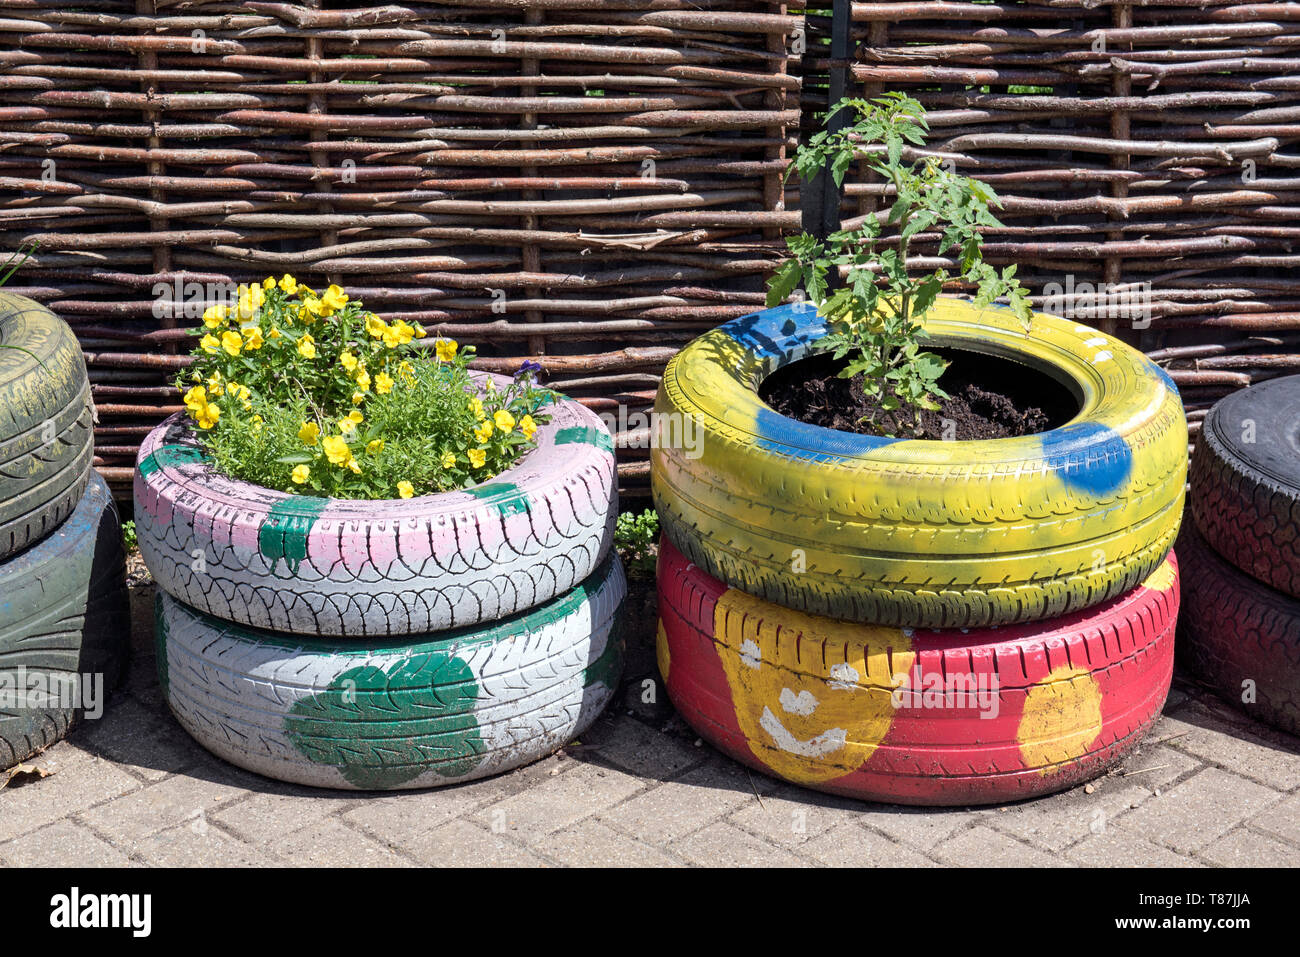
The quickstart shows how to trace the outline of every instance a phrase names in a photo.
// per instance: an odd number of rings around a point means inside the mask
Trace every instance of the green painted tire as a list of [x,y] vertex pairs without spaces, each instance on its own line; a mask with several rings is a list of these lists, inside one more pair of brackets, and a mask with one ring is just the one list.
[[[54,533],[0,565],[0,769],[14,765],[62,738],[81,717],[96,718],[101,694],[117,685],[127,653],[130,623],[120,522],[108,488],[103,479],[95,474],[70,517]],[[86,687],[90,689],[90,711],[74,705],[87,701]]]
[[1170,378],[1149,359],[1114,337],[1058,317],[1037,313],[1028,332],[1009,310],[943,297],[922,320],[932,345],[954,347],[1011,360],[1053,378],[1074,393],[1080,411],[1062,427],[1025,437],[964,441],[897,440],[823,428],[780,415],[760,400],[758,390],[767,375],[816,351],[829,323],[809,306],[781,306],[734,320],[690,342],[666,367],[655,405],[660,439],[650,451],[653,497],[667,537],[692,562],[735,588],[784,607],[843,620],[901,627],[980,627],[1038,620],[1092,607],[1138,586],[1165,560],[1180,526],[1187,461],[1186,422],[1179,395]]
[[555,751],[586,729],[613,696],[623,664],[623,644],[617,624],[627,586],[617,557],[611,557],[575,588],[537,608],[490,624],[399,639],[356,641],[303,637],[255,629],[206,616],[159,590],[156,607],[159,678],[169,706],[188,734],[221,759],[274,779],[326,788],[372,790],[423,788],[483,777],[528,763]]
[[0,292],[0,561],[48,535],[72,514],[86,487],[93,459],[93,414],[88,377],[80,347],[70,327],[46,308],[26,297]]

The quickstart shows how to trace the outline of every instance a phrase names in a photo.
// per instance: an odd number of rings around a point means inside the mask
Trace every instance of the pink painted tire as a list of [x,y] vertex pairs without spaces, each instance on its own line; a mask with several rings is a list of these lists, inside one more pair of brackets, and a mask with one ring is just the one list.
[[799,785],[873,801],[920,805],[971,805],[1012,801],[1059,791],[1099,775],[1132,752],[1161,712],[1172,677],[1175,622],[1179,603],[1177,561],[1172,554],[1141,586],[1105,604],[1051,620],[985,629],[924,631],[843,622],[783,608],[726,586],[686,560],[665,537],[660,547],[658,659],[669,695],[684,719],[705,739],[743,764]]
[[307,635],[363,637],[420,634],[496,620],[542,604],[585,580],[610,550],[618,505],[612,439],[599,418],[574,401],[562,400],[549,408],[553,418],[535,434],[538,446],[511,469],[472,489],[401,500],[353,501],[288,494],[221,476],[204,456],[197,437],[180,414],[165,421],[141,445],[134,482],[135,518],[142,557],[161,588],[182,602],[212,616],[250,626]]

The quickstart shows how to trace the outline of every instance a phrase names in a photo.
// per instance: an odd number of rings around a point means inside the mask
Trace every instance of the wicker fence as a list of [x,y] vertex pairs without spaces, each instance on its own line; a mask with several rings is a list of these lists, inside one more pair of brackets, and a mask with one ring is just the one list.
[[71,321],[85,344],[99,416],[96,464],[123,490],[140,437],[178,402],[167,382],[185,362],[185,330],[206,289],[288,271],[310,282],[338,281],[384,316],[407,318],[478,346],[483,369],[512,371],[523,357],[541,357],[550,383],[619,420],[620,474],[625,493],[644,494],[647,470],[644,421],[664,361],[692,335],[762,303],[762,283],[803,214],[848,221],[873,212],[882,190],[861,175],[825,203],[783,185],[782,173],[797,136],[839,91],[910,90],[932,110],[933,146],[960,171],[987,178],[1005,198],[1005,230],[987,236],[990,259],[1017,263],[1035,291],[1150,281],[1149,323],[1103,314],[1091,318],[1170,361],[1194,419],[1215,395],[1299,365],[1288,330],[1300,328],[1300,279],[1294,278],[1300,130],[1300,7],[1293,3],[927,2],[839,3],[837,17],[771,2],[728,0],[473,0],[373,7],[309,4],[78,0],[0,0],[0,251],[36,237],[41,248],[10,284]]
[[47,304],[76,327],[85,347],[99,414],[96,464],[119,489],[128,484],[138,440],[179,401],[167,384],[189,349],[178,301],[193,309],[203,289],[289,271],[309,282],[338,281],[385,317],[402,317],[478,345],[482,369],[513,372],[523,356],[543,357],[550,383],[605,413],[625,408],[620,471],[625,488],[644,489],[648,454],[636,412],[649,408],[663,363],[688,338],[761,303],[762,278],[782,251],[781,231],[798,225],[797,191],[787,199],[781,178],[799,116],[798,81],[788,67],[803,24],[781,4],[704,0],[455,0],[438,4],[318,10],[312,4],[79,1],[2,0],[0,9],[0,170],[0,250],[39,238],[40,248],[11,286]]

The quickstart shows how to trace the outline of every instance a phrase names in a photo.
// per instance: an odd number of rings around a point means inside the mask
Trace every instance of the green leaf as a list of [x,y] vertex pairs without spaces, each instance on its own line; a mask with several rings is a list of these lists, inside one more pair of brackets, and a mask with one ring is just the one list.
[[791,259],[783,263],[769,281],[766,299],[766,307],[771,308],[785,301],[797,286],[802,275],[802,269],[800,264],[797,260]]

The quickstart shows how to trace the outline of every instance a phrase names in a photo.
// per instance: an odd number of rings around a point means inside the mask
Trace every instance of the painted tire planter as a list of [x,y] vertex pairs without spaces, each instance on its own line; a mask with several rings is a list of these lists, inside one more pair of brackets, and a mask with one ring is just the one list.
[[1300,736],[1300,601],[1275,590],[1249,576],[1214,551],[1191,522],[1180,536],[1178,547],[1188,581],[1196,583],[1184,595],[1185,610],[1180,627],[1180,654],[1196,675],[1214,689],[1229,703],[1255,719]]
[[1300,375],[1271,380],[1228,396],[1214,405],[1206,416],[1192,458],[1190,477],[1192,515],[1199,531],[1216,552],[1251,577],[1293,597],[1300,598]]
[[48,535],[74,512],[87,486],[93,455],[93,416],[89,383],[81,350],[71,328],[47,309],[30,299],[0,291],[0,561]]
[[616,621],[627,586],[617,557],[611,556],[582,584],[538,608],[493,624],[381,643],[340,642],[259,631],[201,614],[160,592],[156,608],[159,676],[169,705],[183,727],[206,748],[226,761],[272,778],[321,787],[370,790],[428,787],[487,776],[525,764],[551,753],[587,728],[611,698],[623,665],[623,648]]
[[[95,474],[69,518],[54,533],[0,565],[0,768],[8,768],[61,739],[84,714],[79,704],[90,703],[117,683],[126,657],[130,623],[121,532],[118,515],[105,481]],[[81,676],[88,676],[92,684],[86,689]]]
[[1160,713],[1171,681],[1178,598],[1178,568],[1172,553],[1139,588],[1116,600],[1047,622],[979,630],[918,631],[842,622],[782,608],[729,587],[691,563],[665,538],[659,556],[659,666],[674,705],[698,733],[727,754],[760,771],[811,788],[875,801],[928,805],[966,805],[1009,801],[1058,791],[1099,774],[1131,752]]
[[302,634],[359,637],[416,634],[492,621],[541,604],[583,582],[609,552],[618,507],[612,439],[600,419],[577,403],[567,399],[553,406],[552,420],[535,434],[538,445],[513,468],[472,489],[401,500],[355,501],[309,497],[274,491],[220,475],[204,457],[197,438],[178,414],[147,436],[139,453],[134,488],[137,529],[143,559],[161,588],[184,603],[216,617],[256,627]]
[[693,454],[684,441],[651,449],[654,499],[669,538],[690,560],[732,585],[782,605],[839,619],[920,627],[970,627],[1047,618],[1102,603],[1138,585],[1158,567],[1172,546],[1180,523],[1187,463],[1185,418],[1177,390],[1162,369],[1118,339],[1059,318],[1037,313],[1028,335],[1009,311],[943,298],[924,322],[932,345],[960,347],[1033,366],[1070,388],[1081,403],[1078,415],[1061,428],[1023,438],[948,442],[875,438],[813,426],[777,414],[760,400],[756,390],[766,375],[813,352],[827,325],[811,307],[784,306],[739,318],[694,340],[667,365],[654,409],[669,422],[692,421],[700,439]]

